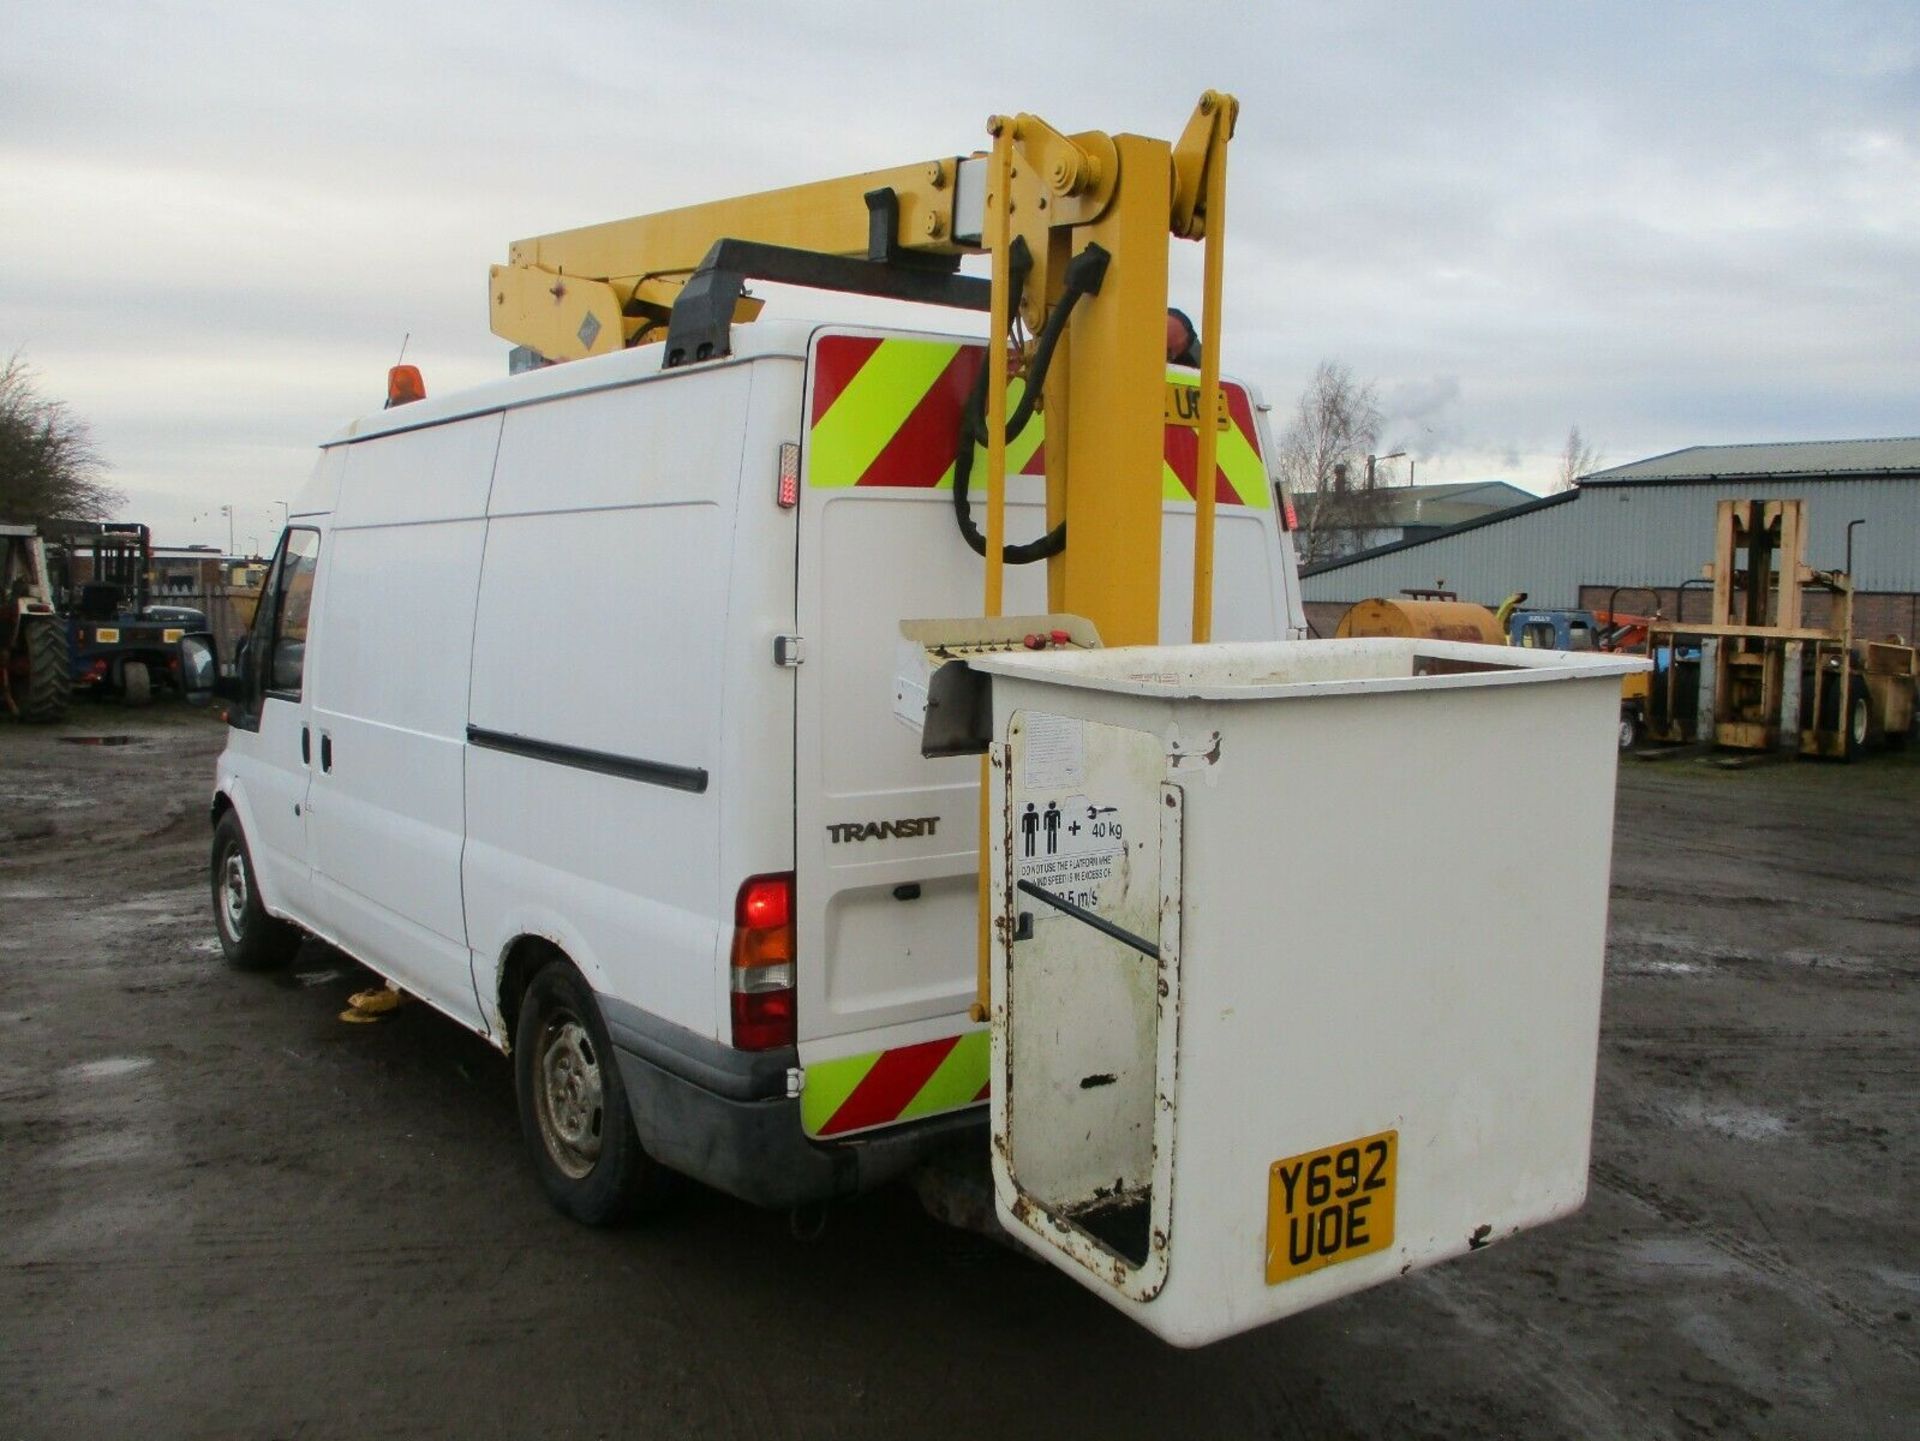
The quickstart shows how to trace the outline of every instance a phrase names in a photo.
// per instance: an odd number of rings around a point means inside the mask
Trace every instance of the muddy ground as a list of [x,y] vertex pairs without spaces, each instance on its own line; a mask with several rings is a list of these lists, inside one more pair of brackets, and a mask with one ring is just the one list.
[[[1684,760],[1622,769],[1593,1184],[1582,1214],[1466,1259],[1194,1354],[1167,1349],[1052,1271],[932,1223],[898,1187],[838,1210],[818,1240],[795,1240],[787,1219],[699,1192],[646,1228],[595,1234],[552,1213],[522,1163],[506,1063],[422,1006],[359,1028],[334,1019],[365,973],[310,943],[287,976],[234,975],[219,960],[205,901],[206,791],[223,730],[202,714],[87,709],[61,733],[0,727],[0,1437],[752,1436],[1451,1437],[1913,1436],[1920,1410],[1920,1226],[1913,1211],[1920,1056],[1920,766],[1907,758],[1724,771]],[[1553,857],[1513,854],[1550,887]],[[84,734],[131,735],[120,747],[67,744]]]

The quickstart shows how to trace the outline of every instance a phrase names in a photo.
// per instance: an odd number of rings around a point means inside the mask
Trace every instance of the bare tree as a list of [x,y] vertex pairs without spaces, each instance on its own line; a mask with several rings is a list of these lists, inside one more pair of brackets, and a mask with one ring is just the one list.
[[30,367],[15,353],[0,371],[0,518],[37,524],[56,519],[97,520],[107,518],[125,497],[103,480],[105,464],[94,446],[85,422],[72,414],[63,402],[40,395]]
[[1365,460],[1378,444],[1382,420],[1373,383],[1355,383],[1349,366],[1323,359],[1299,399],[1292,424],[1280,443],[1280,474],[1293,496],[1299,523],[1294,537],[1302,564],[1332,559],[1363,544],[1368,531],[1377,528],[1386,510],[1386,498]]
[[1598,468],[1602,455],[1600,448],[1588,442],[1576,424],[1570,430],[1560,460],[1556,491],[1565,491],[1575,488],[1581,479]]

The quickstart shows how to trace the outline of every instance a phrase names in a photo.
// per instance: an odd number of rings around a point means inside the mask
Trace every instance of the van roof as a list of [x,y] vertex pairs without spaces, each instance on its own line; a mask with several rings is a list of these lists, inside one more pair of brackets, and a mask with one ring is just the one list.
[[[664,341],[581,360],[541,367],[466,389],[358,417],[321,444],[323,449],[369,438],[578,393],[631,384],[658,376]],[[982,336],[905,326],[885,326],[857,320],[838,321],[815,318],[775,318],[735,327],[732,336],[732,355],[717,364],[725,365],[770,357],[805,359],[814,333],[823,328],[854,331],[878,331],[979,343]],[[1223,373],[1221,379],[1254,390],[1241,378]]]
[[[633,383],[659,374],[663,343],[653,343],[583,360],[542,367],[462,390],[359,417],[321,444],[326,447],[566,395]],[[733,331],[732,355],[720,365],[773,356],[804,359],[812,333],[830,322],[796,319],[770,319],[739,326]]]

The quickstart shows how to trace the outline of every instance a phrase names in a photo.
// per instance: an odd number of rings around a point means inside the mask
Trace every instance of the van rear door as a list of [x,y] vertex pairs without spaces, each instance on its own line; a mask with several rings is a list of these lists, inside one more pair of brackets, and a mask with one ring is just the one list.
[[[952,506],[953,461],[961,410],[983,354],[980,345],[929,335],[823,329],[810,346],[795,605],[804,648],[796,699],[797,1038],[806,1076],[801,1109],[808,1134],[833,1137],[968,1106],[985,1097],[988,1061],[985,1029],[967,1019],[976,988],[978,758],[922,758],[917,718],[901,693],[900,621],[971,616],[982,609],[983,564],[958,533]],[[1252,406],[1244,387],[1230,386],[1231,429],[1221,433],[1216,552],[1216,639],[1285,638],[1295,607]],[[1192,488],[1198,434],[1170,400],[1165,481],[1168,499],[1162,602],[1164,641],[1186,641],[1191,598]],[[1044,530],[1044,433],[1038,417],[1009,447],[1008,540],[1027,541]],[[1010,615],[1045,611],[1045,565],[1008,568],[1005,607]]]

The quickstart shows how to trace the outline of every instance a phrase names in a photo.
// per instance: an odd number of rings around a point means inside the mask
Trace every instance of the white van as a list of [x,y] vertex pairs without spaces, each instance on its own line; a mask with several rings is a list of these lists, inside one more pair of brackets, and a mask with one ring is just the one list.
[[[605,1222],[646,1202],[669,1167],[755,1203],[783,1206],[851,1194],[890,1178],[960,1132],[985,1132],[987,1033],[969,1018],[976,977],[977,758],[923,759],[898,659],[901,620],[979,614],[983,564],[958,533],[951,489],[960,413],[983,347],[951,337],[765,321],[738,329],[730,358],[663,372],[657,345],[554,367],[370,416],[329,442],[291,516],[262,596],[213,799],[212,895],[224,952],[243,968],[285,962],[303,932],[323,939],[513,1054],[521,1118],[539,1176],[556,1206],[586,1222]],[[1249,387],[1225,382],[1230,421],[1220,429],[1215,640],[1283,639],[1304,634],[1293,552],[1268,471],[1264,410]],[[1169,372],[1163,641],[1189,639],[1196,375]],[[1008,537],[1024,541],[1044,526],[1040,423],[1010,444]],[[1008,613],[1046,611],[1044,565],[1007,569]]]

